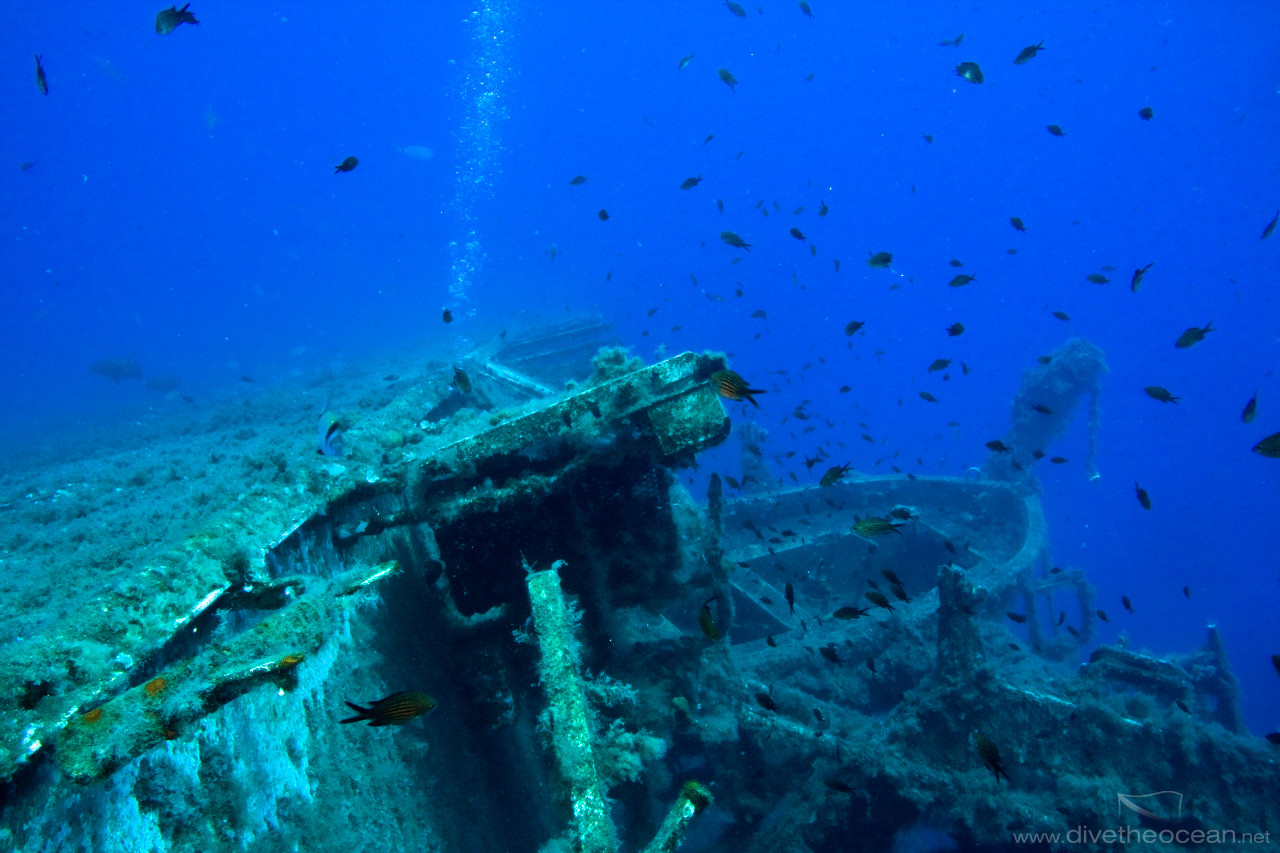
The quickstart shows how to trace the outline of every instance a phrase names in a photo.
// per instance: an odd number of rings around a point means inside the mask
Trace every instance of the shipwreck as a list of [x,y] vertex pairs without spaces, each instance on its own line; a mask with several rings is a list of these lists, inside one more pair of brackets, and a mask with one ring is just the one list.
[[[128,553],[36,601],[11,589],[0,670],[0,773],[5,779],[0,845],[17,850],[325,850],[556,851],[876,851],[898,849],[1005,849],[1018,833],[1064,833],[1075,827],[1266,833],[1280,828],[1275,748],[1245,731],[1222,638],[1210,627],[1204,649],[1158,658],[1115,645],[1077,663],[1094,630],[1093,590],[1082,570],[1055,571],[1031,458],[1002,453],[963,477],[843,474],[827,485],[781,487],[757,447],[762,437],[733,423],[710,380],[725,358],[686,352],[649,365],[610,345],[608,328],[583,321],[495,343],[460,361],[471,389],[450,385],[451,363],[429,362],[339,414],[350,450],[344,458],[266,450],[250,485],[210,502],[199,522],[139,554]],[[1024,388],[1057,416],[1010,423],[1011,446],[1037,446],[1089,402],[1094,429],[1102,353],[1078,339],[1026,375]],[[430,715],[398,727],[338,726],[346,700],[367,701],[401,690],[427,691],[439,705]],[[677,475],[710,447],[735,440],[743,446],[742,490],[712,474],[706,493],[692,494]],[[53,488],[13,498],[13,510],[60,521]],[[998,746],[1007,782],[985,765],[972,743],[977,732]],[[1180,791],[1180,801],[1125,810],[1123,797]],[[850,528],[863,517],[891,518],[890,534],[866,538]],[[898,589],[880,607],[865,597],[891,574]]]

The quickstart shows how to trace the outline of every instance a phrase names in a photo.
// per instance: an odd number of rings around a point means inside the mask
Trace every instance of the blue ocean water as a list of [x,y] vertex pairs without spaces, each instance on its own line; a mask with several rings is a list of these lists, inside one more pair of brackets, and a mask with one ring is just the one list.
[[[1162,653],[1200,646],[1208,623],[1220,627],[1241,683],[1246,720],[1258,734],[1280,728],[1280,684],[1268,658],[1279,650],[1280,535],[1273,521],[1280,464],[1249,449],[1280,428],[1279,236],[1259,238],[1280,207],[1279,8],[1270,3],[860,4],[815,1],[807,18],[793,1],[749,4],[740,19],[719,3],[493,3],[193,5],[201,23],[156,36],[153,5],[78,4],[24,8],[2,32],[0,162],[4,355],[0,431],[9,453],[132,420],[168,403],[136,382],[111,383],[88,369],[101,359],[134,358],[148,375],[173,374],[192,397],[239,393],[246,374],[260,383],[429,342],[458,352],[501,328],[598,313],[640,355],[719,349],[762,394],[759,408],[731,403],[732,416],[769,430],[771,450],[794,450],[775,474],[816,480],[801,462],[819,447],[857,470],[958,473],[987,459],[986,441],[1006,435],[1012,397],[1037,358],[1079,335],[1106,351],[1095,480],[1085,470],[1087,419],[1048,452],[1070,462],[1038,466],[1057,564],[1085,569],[1111,619],[1097,639]],[[736,445],[708,453],[692,480],[736,469]],[[1211,322],[1214,331],[1190,349],[1173,347],[1181,332]],[[953,73],[960,61],[978,62],[986,80],[975,86]],[[37,90],[32,54],[41,54],[50,92]],[[892,252],[892,269],[870,269],[868,253]],[[1162,404],[1142,391],[1152,384],[1181,398]],[[1020,66],[1013,57],[1043,39],[1044,51]],[[1240,411],[1257,392],[1257,420],[1244,425]],[[751,250],[728,247],[719,232],[739,233]],[[1131,271],[1150,264],[1139,291],[1129,289]],[[926,368],[938,357],[954,360],[945,377]],[[1151,494],[1149,512],[1134,497],[1135,481]],[[965,287],[946,286],[958,271],[977,277]],[[334,174],[348,155],[359,167]]]

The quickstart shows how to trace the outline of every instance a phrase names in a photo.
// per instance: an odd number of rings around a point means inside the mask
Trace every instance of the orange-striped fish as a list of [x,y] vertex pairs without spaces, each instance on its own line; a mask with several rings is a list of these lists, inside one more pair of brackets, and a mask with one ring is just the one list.
[[362,707],[348,701],[344,703],[358,714],[342,720],[341,725],[368,720],[373,727],[389,725],[402,725],[434,709],[436,703],[434,699],[425,693],[415,692],[398,692],[371,704],[369,707]]
[[747,401],[758,408],[758,403],[754,400],[753,395],[767,393],[763,390],[750,388],[747,382],[736,372],[729,370],[721,370],[712,374],[711,380],[718,393],[724,398],[736,401]]

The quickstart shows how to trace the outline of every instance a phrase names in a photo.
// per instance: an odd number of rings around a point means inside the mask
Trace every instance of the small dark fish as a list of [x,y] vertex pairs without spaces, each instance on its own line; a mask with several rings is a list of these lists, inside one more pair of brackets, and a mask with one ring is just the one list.
[[389,374],[383,377],[383,381],[393,382],[399,379],[399,374],[393,374]]
[[1139,484],[1135,481],[1134,490],[1138,501],[1143,508],[1147,510],[1151,510],[1151,502],[1148,494],[1146,490],[1139,486]]
[[1251,423],[1256,416],[1257,400],[1257,391],[1246,404],[1241,414],[1241,421],[1246,424]]
[[1109,619],[1105,611],[1099,609],[1095,611],[1095,612],[1098,617],[1101,621],[1105,623],[1109,623]]
[[928,143],[932,144],[935,138],[930,134],[922,134],[923,139]]
[[1076,638],[1079,638],[1079,634],[1077,630],[1072,625],[1067,625],[1066,628],[1067,632]]
[[825,217],[830,209],[824,200],[820,200],[820,205],[817,211],[817,215],[820,217]]
[[999,440],[992,440],[985,443],[986,447],[996,453],[1007,453],[1012,451],[1012,448]]
[[824,473],[820,480],[820,487],[830,487],[841,481],[851,468],[851,462],[846,464],[831,467]]
[[188,11],[190,3],[186,3],[180,10],[174,6],[158,13],[156,17],[155,28],[156,33],[160,35],[167,35],[182,24],[199,24],[193,13]]
[[758,403],[754,399],[755,394],[767,393],[763,390],[750,388],[747,382],[736,372],[729,370],[721,370],[712,374],[711,381],[718,394],[727,399],[738,401],[746,401],[758,407]]
[[881,269],[890,268],[892,261],[892,254],[888,252],[880,252],[873,254],[869,253],[869,258],[867,262],[868,266],[874,269]]
[[804,0],[799,0],[798,4],[801,11],[805,16],[812,18],[813,16],[809,3]]
[[792,237],[798,240],[803,241],[806,239],[804,234],[797,227],[792,227],[789,232]]
[[1058,310],[1052,312],[1052,316],[1056,318],[1063,321],[1070,321],[1069,315],[1062,311]]
[[1050,364],[1052,360],[1051,356],[1042,355],[1037,357],[1036,361],[1041,364],[1046,365]]
[[1279,676],[1280,674],[1280,654],[1274,654],[1270,656],[1273,667],[1276,671]]
[[976,276],[965,274],[961,274],[956,276],[949,282],[949,286],[954,287],[961,287],[966,285],[971,282],[976,281]]
[[939,402],[937,398],[929,392],[925,391],[920,391],[922,392],[918,392],[918,396],[926,402],[935,403]]
[[696,54],[691,52],[689,55],[682,57],[679,61],[678,66],[678,70],[682,70],[687,67]]
[[789,608],[791,614],[794,614],[794,589],[791,581],[786,581],[784,588],[784,596]]
[[1280,210],[1278,210],[1276,216],[1267,224],[1262,233],[1260,239],[1266,240],[1275,231],[1278,221],[1280,221]]
[[1028,622],[1028,615],[1011,611],[1007,611],[1008,618],[1016,623],[1021,624]]
[[1036,412],[1047,415],[1052,414],[1052,409],[1046,405],[1036,403],[1038,404],[1033,404],[1031,408]]
[[949,261],[949,265],[954,268],[959,268],[963,267],[963,262],[958,259],[953,259]]
[[1147,121],[1151,120],[1154,114],[1152,107],[1146,106],[1139,110],[1139,114],[1142,119]]
[[729,11],[734,15],[741,18],[746,18],[746,13],[743,7],[737,3],[730,0],[725,0],[724,4]]
[[1145,267],[1139,268],[1134,270],[1131,280],[1131,292],[1138,292],[1143,278],[1153,265],[1153,263],[1149,263]]
[[973,737],[973,744],[978,754],[985,766],[994,772],[998,787],[1001,775],[1005,778],[1006,782],[1010,781],[1009,777],[1003,766],[998,748],[986,735],[980,732],[976,732]]
[[1146,386],[1144,390],[1149,397],[1158,401],[1168,403],[1177,403],[1180,397],[1174,396],[1167,390],[1159,386]]
[[846,621],[862,617],[868,613],[868,609],[864,608],[858,608],[851,606],[845,606],[836,610],[833,615],[834,618]]
[[1053,464],[1064,464],[1069,461],[1067,458],[1059,456],[1055,456],[1050,458],[1050,462]]
[[1265,735],[1265,739],[1270,743],[1280,745],[1280,732],[1272,732]]
[[1122,595],[1121,600],[1122,605],[1126,611],[1131,614],[1135,612],[1134,611],[1130,599],[1126,596]]
[[1091,273],[1085,277],[1089,282],[1097,284],[1106,284],[1110,282],[1110,279],[1100,273]]
[[454,386],[461,394],[469,394],[472,389],[472,384],[470,378],[462,369],[455,365],[453,368],[454,372]]
[[19,165],[20,171],[28,171],[35,167],[36,163],[32,161],[25,161]]
[[569,183],[573,186],[577,186],[583,184],[588,180],[587,176],[581,175],[577,175],[571,179]]
[[1204,327],[1191,327],[1185,330],[1179,337],[1175,343],[1175,348],[1187,348],[1204,339],[1208,332],[1215,331],[1212,327],[1212,320]]
[[1050,134],[1056,137],[1061,137],[1065,136],[1063,129],[1059,126],[1055,124],[1049,124],[1046,128]]
[[719,79],[729,86],[732,91],[736,91],[736,85],[738,82],[731,72],[724,68],[719,68],[717,74],[718,72]]
[[359,161],[355,156],[349,156],[336,166],[334,170],[335,174],[342,172],[349,172],[355,169]]
[[883,594],[877,590],[870,590],[865,593],[867,599],[877,606],[890,611],[894,611],[894,607]]
[[960,336],[965,330],[965,326],[961,323],[957,322],[946,328],[949,336]]
[[938,43],[939,46],[953,46],[958,47],[962,42],[964,38],[964,33],[962,33],[953,39],[943,41]]
[[777,648],[777,643],[772,634],[766,637],[766,642],[769,647]]
[[358,714],[340,721],[340,725],[368,720],[371,726],[402,725],[436,708],[436,701],[427,694],[418,692],[398,692],[371,704],[367,707],[362,707],[348,701],[344,703]]
[[873,657],[868,656],[865,660],[865,664],[868,669],[871,673],[874,677],[877,673],[875,662]]
[[983,83],[984,77],[979,65],[975,62],[967,61],[959,64],[955,69],[955,74],[972,83],[977,84]]
[[1010,222],[1013,228],[1019,232],[1025,233],[1027,229],[1025,227],[1023,220],[1016,216],[1010,217]]
[[701,607],[698,614],[698,623],[703,633],[710,639],[714,641],[719,640],[722,635],[715,622],[713,614],[710,607],[711,602],[716,601],[714,596],[705,602]]
[[447,324],[452,323],[453,319],[452,311],[447,308],[443,309],[442,316],[443,322]]
[[700,174],[699,176],[686,178],[679,187],[683,190],[691,189],[697,186],[702,180],[702,176]]
[[844,331],[847,336],[851,336],[861,329],[865,325],[864,321],[858,321],[850,321],[845,327]]
[[1266,457],[1273,458],[1280,458],[1280,433],[1275,433],[1263,439],[1253,446],[1252,451]]
[[1015,66],[1024,64],[1036,56],[1039,51],[1044,49],[1044,44],[1042,40],[1038,45],[1029,46],[1024,48],[1017,56],[1014,61]]
[[739,235],[731,231],[721,231],[720,236],[721,240],[727,244],[736,248],[740,248],[748,252],[753,244],[746,243]]
[[1056,625],[1060,626],[1064,623],[1065,619],[1065,610],[1061,610]]
[[825,722],[825,717],[821,711],[821,710],[816,707],[813,707],[812,712],[816,721],[820,723]]
[[42,55],[35,55],[36,69],[36,82],[39,90],[43,95],[48,95],[48,86],[46,74],[42,64]]
[[833,664],[842,665],[844,661],[839,656],[833,643],[819,647],[819,652],[822,657]]
[[607,221],[610,217],[606,209],[602,208],[597,213],[598,218],[602,221]]
[[928,367],[927,372],[933,372],[946,369],[952,362],[950,359],[939,358],[932,362]]
[[253,378],[247,375],[242,375],[239,377],[239,381],[250,384],[252,384],[256,381]]
[[1189,586],[1184,586],[1183,589],[1184,598],[1188,598],[1189,600],[1190,594],[1190,590]]
[[896,598],[904,603],[911,604],[911,600],[904,587],[899,583],[893,583],[891,586],[891,591]]
[[754,697],[759,705],[766,710],[773,712],[778,712],[778,706],[769,694],[764,692],[757,692]]

